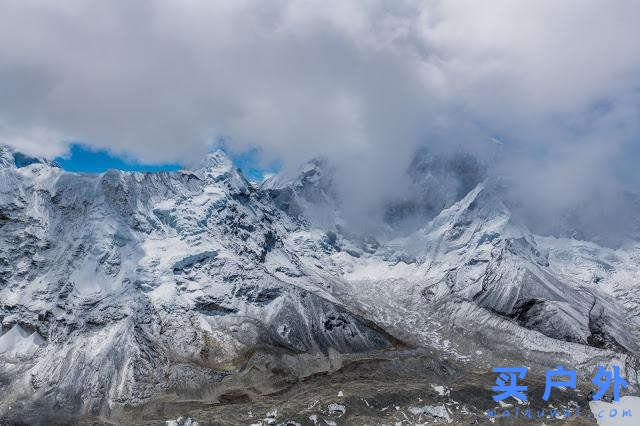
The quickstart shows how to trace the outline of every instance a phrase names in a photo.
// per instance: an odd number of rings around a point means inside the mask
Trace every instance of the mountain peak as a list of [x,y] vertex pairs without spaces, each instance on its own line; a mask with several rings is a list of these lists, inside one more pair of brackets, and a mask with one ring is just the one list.
[[274,175],[265,180],[262,185],[262,189],[275,190],[283,189],[289,187],[300,189],[306,186],[312,186],[317,185],[324,181],[328,182],[332,180],[332,171],[328,160],[323,157],[316,157],[304,163],[294,171],[290,170],[281,172]]
[[213,152],[210,152],[202,158],[202,159],[195,163],[194,170],[211,169],[223,169],[227,170],[233,168],[233,163],[224,151],[219,149]]
[[58,167],[57,163],[42,157],[37,157],[25,154],[16,150],[12,146],[6,145],[0,145],[0,168],[5,167],[12,167],[19,168],[26,167],[33,164],[43,164],[54,167]]
[[236,168],[233,162],[224,151],[219,149],[209,153],[196,164],[193,169],[198,176],[208,181],[216,182],[223,181],[227,181],[234,191],[242,193],[248,193],[251,185],[240,170]]
[[10,167],[14,166],[13,153],[12,148],[6,145],[0,145],[0,168],[9,167]]

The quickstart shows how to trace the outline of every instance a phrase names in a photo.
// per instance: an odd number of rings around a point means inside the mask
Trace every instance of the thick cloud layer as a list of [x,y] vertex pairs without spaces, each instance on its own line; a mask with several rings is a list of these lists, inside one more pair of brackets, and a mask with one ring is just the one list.
[[[196,160],[222,136],[236,150],[260,146],[267,160],[278,157],[290,165],[319,154],[339,161],[354,177],[350,184],[357,189],[368,184],[388,194],[404,173],[408,158],[418,145],[485,150],[500,142],[509,159],[504,165],[518,180],[522,191],[533,191],[538,202],[551,206],[590,197],[592,187],[634,183],[640,131],[640,25],[640,3],[632,0],[592,1],[376,1],[141,1],[111,2],[3,0],[0,6],[0,139],[29,152],[51,155],[63,153],[71,141],[78,141],[146,162],[188,162]],[[351,193],[364,197],[365,192],[355,189]]]

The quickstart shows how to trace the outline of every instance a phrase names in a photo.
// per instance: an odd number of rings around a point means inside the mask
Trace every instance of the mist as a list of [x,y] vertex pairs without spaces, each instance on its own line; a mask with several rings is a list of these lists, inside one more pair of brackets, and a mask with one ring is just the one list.
[[[510,196],[540,229],[568,210],[593,205],[614,212],[620,209],[618,191],[638,189],[640,98],[639,2],[629,1],[543,1],[523,3],[508,1],[359,1],[295,2],[139,1],[98,3],[9,0],[2,2],[0,17],[0,140],[30,154],[61,156],[76,142],[147,163],[192,163],[224,138],[231,151],[260,150],[265,164],[277,159],[289,168],[318,155],[329,158],[337,167],[341,191],[355,215],[379,206],[380,200],[407,195],[407,168],[418,147],[427,146],[437,152],[463,151],[478,154],[512,181]],[[614,214],[596,215],[607,223]]]

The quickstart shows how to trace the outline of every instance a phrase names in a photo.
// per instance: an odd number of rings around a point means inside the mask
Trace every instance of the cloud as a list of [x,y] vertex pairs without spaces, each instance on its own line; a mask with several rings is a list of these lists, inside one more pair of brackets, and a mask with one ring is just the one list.
[[580,194],[595,181],[603,182],[631,176],[637,155],[640,94],[639,3],[631,0],[593,1],[395,1],[199,1],[109,2],[4,0],[0,17],[0,138],[21,148],[52,155],[64,152],[72,141],[129,155],[143,162],[189,162],[198,158],[222,137],[237,151],[259,147],[269,161],[278,158],[290,165],[320,154],[336,160],[354,176],[353,186],[371,185],[388,194],[403,175],[409,156],[419,144],[480,150],[494,137],[504,142],[511,154],[509,164],[514,175],[527,169],[525,178],[546,176],[544,190],[561,199],[555,187],[559,181],[565,192]]

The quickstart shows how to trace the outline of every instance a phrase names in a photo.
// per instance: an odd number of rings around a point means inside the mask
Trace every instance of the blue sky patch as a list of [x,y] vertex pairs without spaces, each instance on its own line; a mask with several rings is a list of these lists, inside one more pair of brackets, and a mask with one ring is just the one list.
[[[59,157],[55,158],[56,163],[65,170],[73,172],[100,173],[110,169],[151,172],[166,171],[175,171],[184,168],[179,164],[163,164],[153,165],[145,164],[114,155],[105,150],[94,150],[82,144],[73,144],[70,149],[70,155],[66,157]],[[256,148],[237,154],[230,152],[222,142],[219,148],[226,152],[235,164],[245,175],[249,180],[262,181],[265,175],[277,172],[282,166],[276,161],[264,167],[261,161],[260,150]]]
[[65,170],[75,172],[99,173],[111,169],[116,169],[128,171],[144,171],[148,172],[157,171],[173,171],[180,170],[181,166],[177,164],[167,164],[153,165],[143,164],[113,155],[105,150],[94,150],[80,144],[73,144],[70,149],[70,155],[67,157],[59,157],[55,158],[56,163]]

